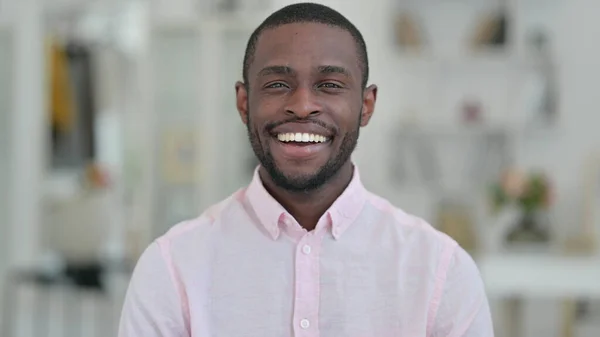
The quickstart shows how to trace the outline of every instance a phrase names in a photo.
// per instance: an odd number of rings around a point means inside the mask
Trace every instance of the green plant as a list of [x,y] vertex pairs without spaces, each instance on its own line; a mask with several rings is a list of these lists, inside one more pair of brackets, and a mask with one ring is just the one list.
[[492,202],[493,208],[497,211],[508,204],[512,204],[518,206],[526,213],[531,213],[541,209],[546,209],[551,206],[553,199],[553,191],[549,179],[542,172],[533,172],[529,174],[524,174],[515,170],[511,170],[504,173],[499,181],[492,185]]

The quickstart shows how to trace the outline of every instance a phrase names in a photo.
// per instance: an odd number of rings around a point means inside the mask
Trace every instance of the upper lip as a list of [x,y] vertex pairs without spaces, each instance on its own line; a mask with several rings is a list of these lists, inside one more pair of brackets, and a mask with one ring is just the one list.
[[289,122],[276,127],[270,132],[274,135],[288,133],[304,133],[320,135],[327,137],[333,136],[332,132],[326,128],[317,124],[308,122],[307,123],[303,123]]

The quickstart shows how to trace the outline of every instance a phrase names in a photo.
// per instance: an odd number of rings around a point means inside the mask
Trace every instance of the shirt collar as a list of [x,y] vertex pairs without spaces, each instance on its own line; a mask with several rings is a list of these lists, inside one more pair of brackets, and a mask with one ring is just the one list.
[[[354,164],[353,176],[351,182],[344,191],[326,212],[324,216],[329,216],[331,220],[331,232],[334,238],[338,239],[354,221],[358,216],[362,210],[368,194],[361,181],[358,169]],[[253,178],[246,191],[245,197],[262,225],[273,239],[277,239],[280,234],[280,230],[283,220],[286,216],[291,217],[287,211],[267,192],[259,176],[259,167],[257,167],[254,172]]]

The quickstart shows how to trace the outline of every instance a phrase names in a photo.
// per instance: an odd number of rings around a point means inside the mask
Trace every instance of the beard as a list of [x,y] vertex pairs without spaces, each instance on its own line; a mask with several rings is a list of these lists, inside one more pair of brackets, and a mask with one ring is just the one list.
[[[254,153],[262,167],[266,170],[272,180],[278,187],[290,192],[299,193],[304,193],[313,191],[319,189],[332,179],[349,160],[357,145],[359,135],[360,123],[358,123],[356,128],[352,131],[344,135],[339,150],[323,165],[312,174],[292,175],[287,174],[280,169],[276,163],[268,146],[262,144],[259,135],[259,131],[257,127],[253,127],[250,118],[250,113],[248,113],[247,133]],[[267,132],[262,133],[271,137]]]

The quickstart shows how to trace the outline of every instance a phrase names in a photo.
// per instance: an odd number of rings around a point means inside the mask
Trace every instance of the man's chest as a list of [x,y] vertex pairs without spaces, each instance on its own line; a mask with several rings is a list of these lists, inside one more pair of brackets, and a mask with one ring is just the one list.
[[343,254],[306,248],[300,245],[297,251],[281,252],[279,256],[264,258],[259,264],[252,258],[237,254],[220,258],[218,262],[212,265],[202,287],[190,287],[190,314],[193,336],[211,336],[228,337],[247,336],[274,337],[297,336],[352,337],[373,336],[424,335],[432,290],[426,272],[386,254]]

